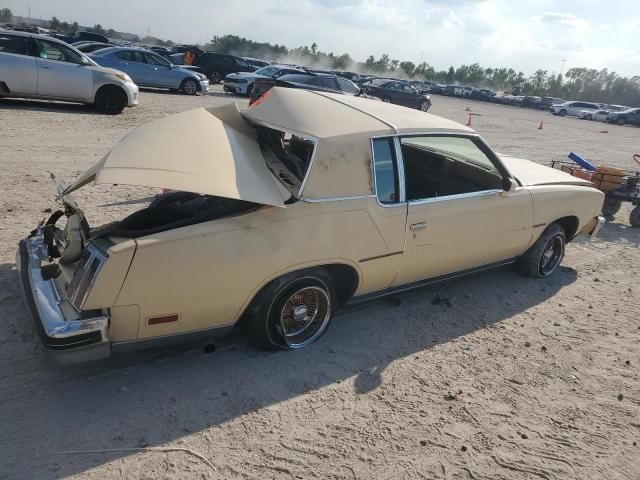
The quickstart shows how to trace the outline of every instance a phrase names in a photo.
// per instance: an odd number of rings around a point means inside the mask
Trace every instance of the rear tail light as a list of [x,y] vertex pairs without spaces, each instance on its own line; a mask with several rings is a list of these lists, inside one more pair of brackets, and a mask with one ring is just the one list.
[[86,299],[107,257],[106,254],[90,243],[85,249],[75,271],[72,279],[67,288],[67,296],[77,310],[82,310]]

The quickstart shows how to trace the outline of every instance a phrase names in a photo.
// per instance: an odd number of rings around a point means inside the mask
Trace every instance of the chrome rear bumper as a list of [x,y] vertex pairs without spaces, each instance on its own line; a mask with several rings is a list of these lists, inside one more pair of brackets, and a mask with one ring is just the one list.
[[110,343],[108,337],[109,316],[101,311],[89,312],[77,312],[64,295],[59,293],[60,287],[54,278],[43,279],[41,264],[48,261],[47,250],[42,231],[40,227],[34,234],[20,242],[16,258],[16,263],[20,278],[20,283],[24,298],[33,318],[44,345],[60,365],[67,365],[107,358],[110,354]]
[[606,221],[604,217],[600,215],[596,217],[596,224],[592,231],[589,233],[589,237],[593,237],[597,236],[601,229],[604,225]]

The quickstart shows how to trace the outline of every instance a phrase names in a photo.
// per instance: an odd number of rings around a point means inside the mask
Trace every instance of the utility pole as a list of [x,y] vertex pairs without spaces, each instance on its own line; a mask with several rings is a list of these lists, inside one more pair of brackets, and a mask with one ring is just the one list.
[[560,72],[560,76],[562,76],[564,67],[566,60],[567,59],[562,59],[562,63]]

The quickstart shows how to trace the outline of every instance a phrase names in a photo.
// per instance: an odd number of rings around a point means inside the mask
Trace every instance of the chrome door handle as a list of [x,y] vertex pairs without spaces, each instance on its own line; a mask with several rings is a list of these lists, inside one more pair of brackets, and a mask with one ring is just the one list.
[[423,230],[427,228],[427,222],[421,222],[413,224],[410,225],[410,229],[415,232],[416,231],[418,231]]

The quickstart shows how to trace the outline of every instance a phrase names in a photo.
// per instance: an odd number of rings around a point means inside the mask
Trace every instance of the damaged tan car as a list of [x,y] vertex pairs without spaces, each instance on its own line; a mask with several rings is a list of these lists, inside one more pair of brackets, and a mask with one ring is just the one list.
[[[17,261],[26,299],[46,347],[64,364],[101,359],[119,350],[226,332],[241,320],[252,339],[261,347],[295,349],[317,340],[326,330],[338,306],[513,262],[528,276],[545,277],[553,273],[562,260],[566,243],[577,235],[595,235],[604,221],[599,215],[604,195],[580,178],[524,160],[497,155],[472,129],[433,115],[366,99],[275,87],[243,113],[234,105],[183,112],[142,126],[118,143],[101,161],[68,186],[58,186],[62,208],[20,243]],[[70,194],[90,182],[158,187],[174,190],[116,223],[93,227]],[[56,226],[66,216],[64,229]]]

